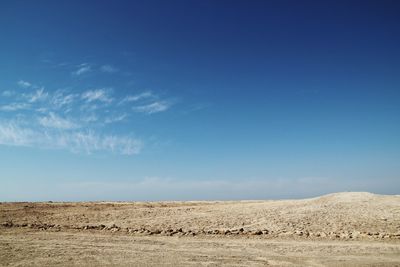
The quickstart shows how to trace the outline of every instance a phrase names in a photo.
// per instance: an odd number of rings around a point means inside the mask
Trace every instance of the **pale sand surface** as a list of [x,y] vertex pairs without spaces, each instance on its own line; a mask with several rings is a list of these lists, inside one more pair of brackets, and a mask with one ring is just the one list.
[[338,193],[311,199],[268,201],[164,202],[38,203],[0,203],[0,266],[103,266],[107,265],[150,266],[168,265],[173,266],[331,266],[400,266],[400,196],[386,196],[367,193]]

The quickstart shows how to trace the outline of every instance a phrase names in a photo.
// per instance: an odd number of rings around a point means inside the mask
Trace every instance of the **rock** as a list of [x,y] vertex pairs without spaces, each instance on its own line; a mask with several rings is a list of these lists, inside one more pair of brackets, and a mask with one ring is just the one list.
[[153,233],[149,230],[147,228],[144,232],[145,234],[150,235]]
[[303,236],[304,232],[303,234],[303,231],[297,230],[294,232],[296,235]]
[[112,229],[117,228],[116,224],[114,223],[106,227],[107,230],[111,230]]
[[277,236],[288,237],[286,236],[290,236],[293,234],[289,232],[281,232],[277,234],[279,235]]
[[360,232],[359,231],[355,231],[351,233],[351,237],[354,238],[359,238],[360,236]]
[[2,223],[3,228],[4,227],[9,227],[7,228],[12,227],[14,226],[12,225],[14,225],[12,221],[10,221]]
[[154,231],[153,229],[152,234],[161,234],[161,230],[157,229],[155,230]]
[[347,233],[346,232],[339,234],[339,237],[342,239],[346,239],[350,238],[350,235]]
[[389,238],[398,239],[400,239],[400,233],[391,233],[393,234],[389,234]]

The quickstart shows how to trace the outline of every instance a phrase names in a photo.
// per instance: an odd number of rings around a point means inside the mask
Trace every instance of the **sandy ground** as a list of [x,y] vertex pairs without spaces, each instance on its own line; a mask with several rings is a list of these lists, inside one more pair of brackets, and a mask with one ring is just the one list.
[[0,266],[109,266],[113,265],[144,266],[158,266],[162,265],[177,266],[326,266],[400,266],[400,196],[386,196],[367,193],[338,193],[311,199],[270,201],[196,202],[142,202],[124,203],[120,202],[76,203],[0,203]]

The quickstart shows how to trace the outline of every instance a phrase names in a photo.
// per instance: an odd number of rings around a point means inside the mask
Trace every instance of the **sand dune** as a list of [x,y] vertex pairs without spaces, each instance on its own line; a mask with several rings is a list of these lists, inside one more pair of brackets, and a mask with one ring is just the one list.
[[[0,257],[0,263],[14,265],[51,265],[92,264],[96,265],[119,264],[159,265],[163,263],[177,265],[201,264],[218,265],[311,265],[315,264],[332,265],[352,265],[377,264],[400,265],[400,196],[377,195],[363,192],[348,192],[325,195],[321,197],[298,200],[256,201],[132,202],[38,203],[0,203],[0,247],[3,252]],[[32,250],[30,246],[47,247],[52,257],[44,258],[40,250]],[[104,252],[103,244],[109,244],[108,252],[112,251],[112,256]],[[85,259],[78,257],[79,253],[85,251]],[[109,258],[115,259],[108,263]]]

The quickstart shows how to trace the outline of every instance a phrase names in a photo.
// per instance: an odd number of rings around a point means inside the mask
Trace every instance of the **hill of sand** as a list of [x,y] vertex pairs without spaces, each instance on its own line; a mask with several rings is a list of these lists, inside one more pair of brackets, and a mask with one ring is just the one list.
[[93,202],[71,203],[0,203],[0,263],[6,266],[79,265],[161,265],[214,265],[245,266],[254,265],[301,266],[305,265],[362,266],[366,264],[379,266],[386,265],[400,265],[400,196],[377,195],[363,192],[331,194],[315,198],[298,200],[256,201],[148,202]]

